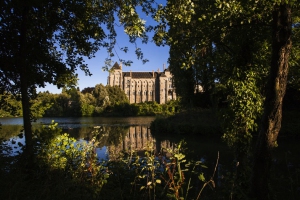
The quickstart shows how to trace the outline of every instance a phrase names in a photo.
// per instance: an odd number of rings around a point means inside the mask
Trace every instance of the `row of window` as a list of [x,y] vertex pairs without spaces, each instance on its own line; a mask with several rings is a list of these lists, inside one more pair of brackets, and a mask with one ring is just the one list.
[[[155,85],[153,83],[148,85],[149,87],[153,87]],[[127,83],[126,87],[130,87],[130,83],[131,82]],[[131,85],[133,88],[135,86],[133,82]],[[142,85],[145,87],[146,87],[146,85]],[[138,88],[140,85],[137,85]]]
[[[140,95],[143,93],[140,91],[136,91],[138,92],[132,91],[133,96],[134,95],[138,94],[136,95]],[[148,91],[144,91],[143,94],[146,95],[148,94]],[[149,91],[149,95],[152,95],[153,93],[153,91]],[[129,89],[128,91],[127,89],[127,95],[131,94],[130,93]]]
[[[154,85],[149,85],[149,87],[152,87]],[[130,85],[127,85],[127,87],[130,87]],[[133,83],[132,86],[133,87],[134,87]],[[138,85],[137,85],[138,87],[140,86]],[[146,85],[143,86],[146,87]]]
[[[154,82],[152,81],[148,82],[146,81],[142,82],[141,80],[141,83],[142,83],[146,84],[144,83],[152,84],[150,83],[154,84]],[[130,84],[130,80],[127,80],[127,84]],[[131,81],[132,85],[135,81]],[[137,83],[140,83],[140,82],[139,80]]]
[[[127,85],[130,85],[130,80],[127,80]],[[148,82],[147,81],[141,81],[141,84],[143,82],[144,84]],[[149,82],[148,83],[148,84],[152,83],[152,85],[154,85],[153,81]],[[168,81],[172,81],[172,78],[168,78]],[[114,78],[118,80],[119,78],[120,77],[116,77]],[[134,82],[135,81],[131,81],[132,85]],[[119,82],[117,81],[116,81],[117,83]],[[137,82],[140,83],[140,81]]]

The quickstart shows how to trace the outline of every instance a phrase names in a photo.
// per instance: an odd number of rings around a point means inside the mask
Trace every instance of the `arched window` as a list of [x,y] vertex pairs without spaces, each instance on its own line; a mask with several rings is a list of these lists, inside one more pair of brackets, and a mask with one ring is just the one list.
[[127,80],[127,87],[130,87],[130,80]]

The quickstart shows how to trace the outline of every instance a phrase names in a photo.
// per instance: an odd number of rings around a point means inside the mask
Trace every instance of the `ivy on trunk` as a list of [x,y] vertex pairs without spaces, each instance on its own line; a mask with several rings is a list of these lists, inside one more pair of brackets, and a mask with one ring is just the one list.
[[283,4],[274,6],[272,27],[273,31],[272,40],[272,53],[271,64],[268,82],[266,86],[266,97],[264,105],[264,112],[263,116],[255,153],[252,180],[252,195],[258,199],[269,199],[269,191],[268,187],[272,157],[272,151],[277,144],[277,138],[281,127],[282,115],[282,104],[286,89],[289,64],[288,64],[290,52],[292,45],[291,39],[292,33],[291,7],[287,4]]

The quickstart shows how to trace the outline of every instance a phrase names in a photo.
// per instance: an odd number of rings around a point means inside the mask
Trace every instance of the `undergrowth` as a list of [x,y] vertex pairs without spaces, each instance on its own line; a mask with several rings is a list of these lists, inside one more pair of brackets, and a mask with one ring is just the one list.
[[[100,132],[98,128],[93,131],[93,137],[88,141],[77,141],[57,128],[57,124],[54,123],[35,132],[36,149],[35,165],[32,169],[27,169],[21,154],[14,157],[9,157],[1,153],[0,172],[0,199],[59,199],[78,199],[83,200],[88,199],[127,200],[155,200],[184,199],[188,200],[205,199],[234,199],[247,198],[247,193],[241,190],[240,184],[235,177],[238,166],[234,165],[225,169],[219,163],[219,153],[212,164],[201,159],[193,160],[187,156],[186,142],[182,141],[171,148],[166,148],[156,151],[155,143],[148,143],[144,149],[137,150],[133,147],[129,149],[121,151],[114,145],[110,146],[108,159],[99,161],[96,151]],[[285,197],[289,199],[296,199],[300,196],[299,187],[299,166],[295,165],[287,152],[286,159],[274,161],[272,182],[274,199],[281,199]]]

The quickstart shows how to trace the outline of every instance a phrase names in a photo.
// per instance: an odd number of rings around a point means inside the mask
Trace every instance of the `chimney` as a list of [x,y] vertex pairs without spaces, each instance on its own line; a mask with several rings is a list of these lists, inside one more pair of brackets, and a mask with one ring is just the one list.
[[159,67],[157,71],[158,72],[160,72]]
[[154,79],[154,70],[152,70],[152,75]]
[[130,69],[130,78],[132,75],[132,73]]
[[122,71],[122,62],[120,62],[120,68]]
[[163,71],[165,71],[165,64],[163,64]]

